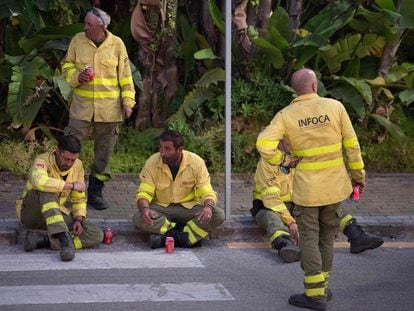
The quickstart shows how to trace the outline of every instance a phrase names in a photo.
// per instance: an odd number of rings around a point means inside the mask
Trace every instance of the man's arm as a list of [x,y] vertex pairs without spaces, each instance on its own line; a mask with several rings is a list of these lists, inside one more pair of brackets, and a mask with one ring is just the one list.
[[135,104],[135,89],[133,80],[131,70],[130,64],[126,48],[122,41],[120,41],[120,53],[118,61],[118,71],[119,83],[121,90],[121,94],[123,109],[124,118],[129,118],[132,113],[132,109]]
[[77,44],[77,37],[75,36],[72,40],[68,48],[67,53],[63,61],[62,66],[62,74],[68,84],[72,87],[76,87],[80,85],[84,80],[89,82],[89,78],[85,77],[86,73],[85,72],[82,76],[82,72],[78,71],[76,67],[75,45]]

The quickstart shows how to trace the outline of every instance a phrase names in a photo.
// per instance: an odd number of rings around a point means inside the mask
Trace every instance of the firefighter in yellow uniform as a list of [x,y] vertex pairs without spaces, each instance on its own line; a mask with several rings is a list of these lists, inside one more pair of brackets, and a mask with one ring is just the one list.
[[[253,193],[254,197],[252,212],[253,216],[260,210],[265,207],[271,210],[272,203],[265,204],[265,198],[269,196],[275,201],[283,202],[292,216],[294,213],[294,206],[292,199],[294,168],[286,167],[276,165],[272,165],[260,158],[256,171],[255,179],[256,183],[256,188]],[[338,213],[340,218],[339,231],[345,235],[350,243],[350,252],[356,254],[379,247],[385,242],[382,238],[369,233],[359,225],[356,219],[345,209],[340,206]],[[270,217],[274,218],[276,216],[267,212],[268,217],[259,217],[262,219],[255,218],[260,227],[264,229],[271,238],[273,248],[277,248],[273,238],[276,235],[282,234],[283,230],[278,233],[277,229],[280,228],[280,220],[271,221]],[[279,149],[285,153],[289,153],[289,145],[284,138],[279,144]],[[285,225],[289,226],[291,220],[288,215],[282,218]],[[260,187],[258,185],[265,185]]]
[[[292,199],[295,204],[294,216],[298,224],[300,238],[299,243],[301,254],[301,266],[305,273],[304,280],[305,290],[303,294],[292,295],[289,299],[289,303],[295,306],[317,310],[325,310],[327,306],[327,297],[332,299],[332,293],[327,289],[329,276],[331,271],[334,252],[334,239],[339,225],[340,219],[337,213],[341,201],[345,200],[352,192],[352,185],[358,185],[363,193],[365,189],[365,173],[358,140],[348,115],[344,107],[340,102],[333,99],[318,97],[317,92],[317,81],[315,73],[308,69],[300,69],[292,75],[292,86],[298,97],[292,101],[290,105],[279,111],[269,125],[259,134],[256,145],[261,156],[270,164],[288,166],[292,160],[299,161],[296,167],[293,183],[293,194]],[[290,144],[292,158],[278,150],[278,144],[285,136]],[[350,181],[343,156],[343,150],[345,151],[347,162],[351,176]]]
[[183,149],[184,143],[182,135],[178,131],[169,130],[160,135],[160,151],[149,158],[146,162],[139,176],[140,184],[137,191],[136,200],[139,211],[133,216],[133,222],[136,227],[144,232],[150,233],[151,249],[164,247],[166,237],[174,237],[175,245],[179,247],[190,247],[201,244],[201,240],[224,221],[224,213],[222,209],[216,206],[217,196],[211,185],[208,171],[203,159],[197,155]]
[[[129,118],[135,103],[135,90],[128,55],[124,44],[121,39],[107,30],[110,20],[109,15],[100,9],[93,8],[86,14],[84,22],[84,32],[75,35],[70,44],[62,66],[63,75],[70,86],[74,88],[73,97],[70,104],[70,115],[69,123],[65,129],[65,133],[75,135],[82,143],[89,134],[89,130],[93,126],[94,154],[94,160],[89,178],[88,195],[88,204],[99,210],[110,207],[102,195],[102,190],[105,182],[110,180],[109,160],[118,136],[118,124],[125,118]],[[89,66],[93,68],[93,78],[84,69]]]
[[[51,247],[52,248],[61,248],[60,255],[62,261],[71,261],[75,255],[75,249],[79,249],[98,245],[103,239],[103,231],[98,227],[86,222],[86,202],[83,163],[78,159],[81,147],[79,140],[72,135],[61,136],[56,150],[39,155],[35,160],[21,199],[17,201],[16,209],[18,218],[27,229],[24,244],[25,251],[31,251],[37,248]],[[72,206],[71,210],[64,206],[69,196]]]
[[282,173],[279,166],[271,165],[262,158],[258,162],[254,178],[255,182],[255,188],[253,192],[253,206],[251,213],[259,227],[265,230],[267,236],[271,242],[272,247],[278,250],[278,254],[284,262],[289,263],[300,260],[300,251],[297,245],[298,235],[296,222],[290,213],[286,205],[291,205],[291,185],[289,176]]

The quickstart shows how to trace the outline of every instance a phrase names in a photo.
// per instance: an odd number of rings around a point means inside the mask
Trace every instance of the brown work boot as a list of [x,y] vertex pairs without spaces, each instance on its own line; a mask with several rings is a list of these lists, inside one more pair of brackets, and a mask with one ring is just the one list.
[[314,310],[326,310],[327,307],[326,298],[322,297],[320,298],[312,298],[307,296],[303,293],[304,294],[297,294],[290,296],[289,300],[289,304],[302,308],[306,308]]
[[24,243],[24,249],[26,252],[30,252],[35,249],[40,248],[47,248],[51,245],[50,244],[49,238],[47,234],[42,232],[31,231],[27,230],[26,233]]
[[59,241],[61,249],[60,252],[60,256],[62,261],[71,261],[75,256],[75,249],[72,238],[69,232],[62,232],[57,234],[56,235],[56,236]]

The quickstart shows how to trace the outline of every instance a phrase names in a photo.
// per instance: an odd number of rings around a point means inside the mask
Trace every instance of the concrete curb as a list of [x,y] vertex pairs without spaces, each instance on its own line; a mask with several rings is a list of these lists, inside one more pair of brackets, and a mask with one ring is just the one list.
[[[357,221],[369,232],[391,240],[398,239],[404,240],[414,238],[414,215],[406,216],[356,216]],[[232,241],[265,241],[264,231],[258,228],[250,216],[233,216],[231,221],[227,221],[216,229],[217,230],[211,234],[211,238],[215,239],[219,239],[225,242]],[[0,219],[0,244],[14,244],[22,242],[22,236],[20,233],[25,230],[16,219]],[[112,219],[108,220],[98,219],[89,219],[89,221],[103,228],[109,227],[113,230],[114,235],[128,237],[140,235],[134,227],[130,220],[120,219]]]

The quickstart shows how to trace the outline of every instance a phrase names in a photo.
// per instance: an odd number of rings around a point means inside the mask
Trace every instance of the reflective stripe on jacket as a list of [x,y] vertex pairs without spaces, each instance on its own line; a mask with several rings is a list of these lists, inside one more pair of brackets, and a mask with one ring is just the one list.
[[284,137],[288,139],[292,155],[303,158],[296,167],[293,186],[294,190],[293,197],[293,203],[304,206],[320,206],[337,203],[348,197],[352,190],[350,181],[343,157],[343,149],[347,158],[347,162],[352,178],[358,182],[362,182],[365,177],[364,165],[361,155],[359,143],[346,110],[340,102],[332,99],[320,97],[316,94],[307,94],[298,97],[292,101],[290,105],[278,112],[270,124],[259,134],[256,144],[258,151],[265,160],[273,164],[280,164],[283,160],[283,155],[277,148],[280,140]]
[[292,180],[293,174],[285,174],[280,171],[280,165],[271,165],[262,158],[260,158],[259,162],[258,162],[254,178],[255,182],[255,188],[253,192],[254,199],[258,199],[262,201],[264,206],[269,209],[280,214],[283,222],[287,225],[295,221],[288,211],[284,202],[291,202],[292,200],[291,193],[292,195]]
[[[127,105],[133,107],[135,104],[135,92],[128,55],[124,44],[120,38],[107,31],[107,37],[98,47],[82,32],[74,36],[70,44],[62,66],[63,75],[68,83],[74,88],[74,92],[70,108],[70,117],[76,119],[87,121],[104,122],[117,122],[122,121],[122,105]],[[94,78],[91,82],[78,83],[78,76],[84,70],[86,66],[93,66]]]
[[[81,192],[70,190],[62,190],[66,182],[80,182],[84,183],[84,171],[82,162],[78,159],[76,159],[72,167],[66,171],[60,171],[56,163],[55,156],[55,151],[51,151],[40,155],[36,158],[30,172],[22,197],[23,199],[25,197],[27,192],[33,189],[43,192],[56,193],[59,195],[60,210],[65,214],[70,215],[71,211],[65,207],[65,203],[70,194],[70,199],[72,206],[72,213],[74,217],[79,216],[86,217],[86,199],[85,192]],[[65,181],[62,176],[67,176]]]
[[183,157],[177,174],[174,180],[168,165],[163,163],[160,153],[153,154],[146,162],[139,176],[140,180],[140,184],[137,191],[136,199],[144,198],[150,202],[156,203],[162,206],[166,207],[171,204],[181,204],[186,208],[190,209],[196,205],[202,203],[207,199],[212,199],[216,204],[217,200],[217,194],[213,189],[210,182],[210,177],[207,168],[203,159],[196,154],[183,149]]

